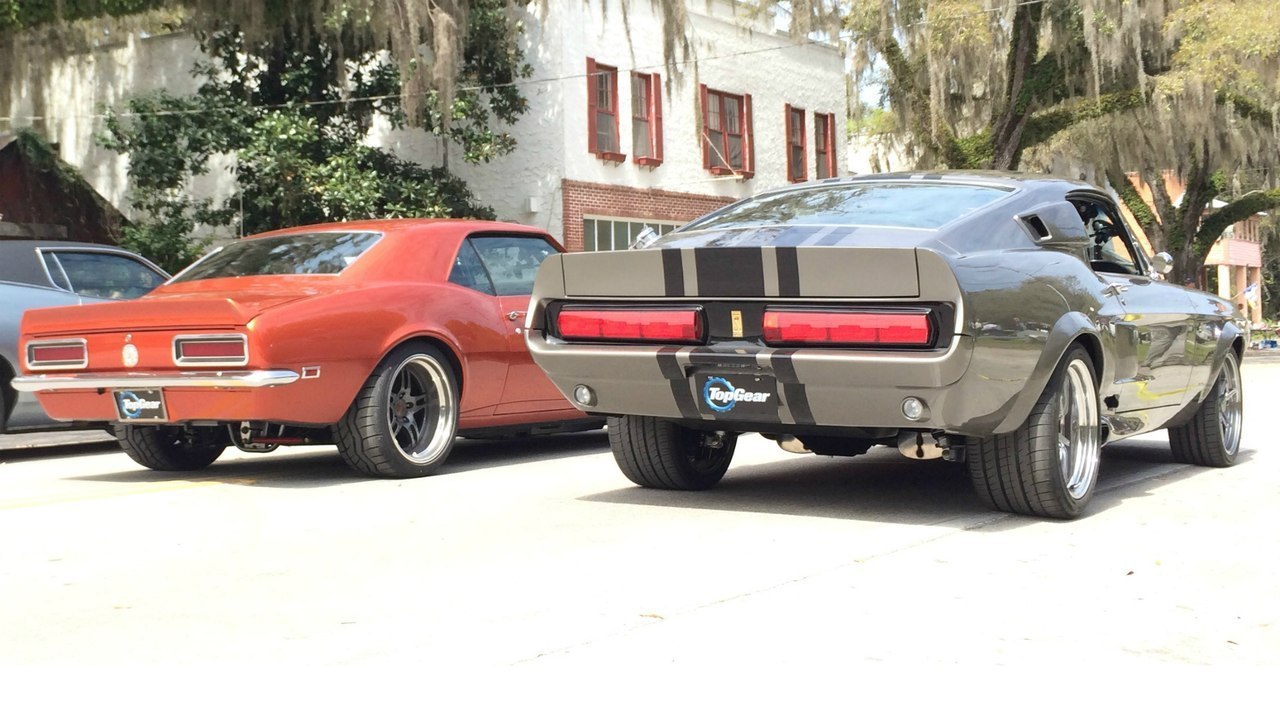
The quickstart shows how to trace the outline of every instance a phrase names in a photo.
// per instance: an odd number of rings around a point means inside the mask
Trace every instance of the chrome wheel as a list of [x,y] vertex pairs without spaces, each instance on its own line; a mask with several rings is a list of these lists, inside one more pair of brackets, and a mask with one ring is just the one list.
[[435,357],[425,354],[416,354],[407,358],[395,369],[387,400],[388,424],[397,449],[404,458],[416,464],[430,464],[451,447],[455,431],[454,395],[450,375]]
[[1218,418],[1224,450],[1230,455],[1236,455],[1241,434],[1243,414],[1242,387],[1238,363],[1233,353],[1228,352],[1217,385],[1217,398]]
[[1059,467],[1066,491],[1072,498],[1079,500],[1089,492],[1097,476],[1100,450],[1100,423],[1096,389],[1093,384],[1091,371],[1083,359],[1074,358],[1067,367],[1057,399],[1058,409],[1058,423],[1057,446]]

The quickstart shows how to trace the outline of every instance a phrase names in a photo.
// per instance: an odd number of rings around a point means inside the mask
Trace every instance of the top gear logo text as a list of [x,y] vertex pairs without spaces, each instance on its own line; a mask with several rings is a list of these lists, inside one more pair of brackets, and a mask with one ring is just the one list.
[[708,378],[704,385],[703,392],[704,401],[708,407],[717,412],[726,412],[732,409],[738,402],[749,403],[760,403],[767,402],[772,393],[749,391],[741,388],[737,388],[725,378],[712,376]]

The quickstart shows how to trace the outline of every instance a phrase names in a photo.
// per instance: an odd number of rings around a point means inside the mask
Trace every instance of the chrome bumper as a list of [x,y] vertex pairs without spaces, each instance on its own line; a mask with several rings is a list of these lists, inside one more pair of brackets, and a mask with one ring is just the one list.
[[197,371],[168,374],[140,373],[94,373],[29,375],[16,377],[11,382],[12,387],[18,391],[29,392],[57,390],[109,389],[114,388],[139,389],[168,388],[258,388],[290,384],[301,378],[297,372],[286,370],[255,370],[251,371]]

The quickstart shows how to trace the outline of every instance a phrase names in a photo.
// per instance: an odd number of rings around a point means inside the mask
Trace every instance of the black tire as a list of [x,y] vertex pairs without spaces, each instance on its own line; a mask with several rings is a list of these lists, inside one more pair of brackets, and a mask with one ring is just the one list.
[[164,471],[191,471],[203,469],[213,463],[225,450],[227,443],[227,435],[224,427],[189,427],[173,425],[146,425],[116,424],[113,430],[123,451],[135,462],[150,469]]
[[458,387],[453,367],[439,350],[425,344],[412,344],[398,348],[382,360],[359,391],[348,410],[334,428],[334,437],[341,456],[352,468],[371,476],[397,478],[420,477],[432,474],[445,462],[454,445],[458,414]]
[[1243,389],[1238,360],[1233,351],[1228,351],[1218,376],[1208,395],[1189,421],[1182,426],[1169,428],[1168,434],[1173,455],[1177,462],[1213,467],[1227,467],[1235,464],[1238,454],[1243,418]]
[[666,420],[647,417],[626,416],[609,418],[608,435],[615,460],[626,477],[641,487],[683,490],[706,490],[717,484],[727,471],[735,449],[737,437],[732,434],[721,435],[687,428]]
[[1082,347],[1074,346],[1062,359],[1025,422],[1013,432],[988,438],[968,438],[967,443],[967,469],[976,492],[985,504],[996,510],[1051,518],[1068,519],[1078,516],[1088,504],[1096,487],[1101,445],[1101,424],[1096,374],[1089,355]]

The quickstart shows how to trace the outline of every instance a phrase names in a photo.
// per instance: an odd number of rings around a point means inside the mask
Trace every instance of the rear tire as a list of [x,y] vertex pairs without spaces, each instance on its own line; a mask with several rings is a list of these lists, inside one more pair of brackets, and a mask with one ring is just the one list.
[[334,428],[334,437],[341,456],[353,468],[368,475],[393,478],[423,477],[435,473],[448,457],[456,439],[458,412],[458,388],[452,366],[439,350],[423,343],[400,347],[382,360],[357,394],[347,412]]
[[1089,354],[1077,345],[1065,355],[1024,423],[1013,432],[988,438],[968,438],[967,443],[967,467],[975,490],[984,503],[996,510],[1051,518],[1068,519],[1078,516],[1090,501],[1097,482],[1101,444],[1101,427],[1096,376]]
[[1233,351],[1228,351],[1218,378],[1196,412],[1186,424],[1168,429],[1171,450],[1177,462],[1213,467],[1229,467],[1237,460],[1243,420],[1243,390],[1238,360]]
[[706,490],[717,484],[728,470],[736,445],[737,435],[727,434],[723,435],[687,428],[666,420],[647,417],[624,416],[609,418],[608,431],[611,448],[617,464],[628,479],[642,487],[683,490]]
[[213,463],[225,450],[227,444],[225,428],[219,427],[188,427],[173,425],[137,425],[117,424],[113,430],[123,451],[135,462],[148,468],[161,471],[191,471],[203,469]]

